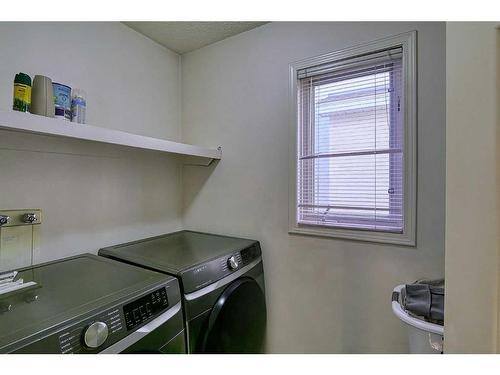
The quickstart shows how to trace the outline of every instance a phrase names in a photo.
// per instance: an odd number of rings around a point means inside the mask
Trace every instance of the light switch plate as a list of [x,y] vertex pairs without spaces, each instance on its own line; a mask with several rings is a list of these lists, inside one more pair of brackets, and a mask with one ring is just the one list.
[[[0,226],[0,272],[22,268],[33,264],[34,256],[39,250],[40,245],[39,232],[39,228],[42,220],[41,209],[26,209],[22,210],[0,210],[0,215],[8,216],[10,221]],[[26,214],[35,214],[36,220],[32,222],[26,220]]]

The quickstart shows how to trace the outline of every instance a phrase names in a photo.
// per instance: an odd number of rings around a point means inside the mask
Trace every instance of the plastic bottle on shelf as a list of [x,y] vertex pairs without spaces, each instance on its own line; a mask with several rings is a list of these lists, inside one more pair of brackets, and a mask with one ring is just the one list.
[[78,89],[74,89],[72,95],[71,108],[72,116],[71,121],[76,123],[83,124],[85,123],[86,109],[86,94],[84,90]]
[[30,76],[21,72],[15,75],[14,84],[13,107],[14,110],[24,112],[29,112],[31,104],[31,95],[32,85]]

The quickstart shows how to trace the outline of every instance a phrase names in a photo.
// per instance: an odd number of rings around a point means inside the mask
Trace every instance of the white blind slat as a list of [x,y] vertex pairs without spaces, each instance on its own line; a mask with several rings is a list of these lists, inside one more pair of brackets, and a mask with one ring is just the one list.
[[401,60],[403,51],[402,52],[402,47],[395,47],[393,48],[385,49],[352,57],[341,59],[331,62],[302,69],[297,71],[297,77],[300,79],[311,77],[321,78],[322,75],[329,74],[333,77],[344,74],[351,75],[359,74],[359,71],[374,69],[381,69],[385,64],[389,64],[393,61]]

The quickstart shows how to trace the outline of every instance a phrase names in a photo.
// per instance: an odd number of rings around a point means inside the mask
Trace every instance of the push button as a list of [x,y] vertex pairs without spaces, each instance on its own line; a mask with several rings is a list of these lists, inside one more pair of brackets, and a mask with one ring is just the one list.
[[140,318],[139,314],[139,310],[138,309],[134,309],[133,312],[133,314],[134,320],[138,320]]

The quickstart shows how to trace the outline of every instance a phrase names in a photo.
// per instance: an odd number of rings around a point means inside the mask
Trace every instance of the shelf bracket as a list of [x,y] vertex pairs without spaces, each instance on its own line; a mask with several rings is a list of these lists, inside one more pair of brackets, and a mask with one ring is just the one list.
[[185,166],[200,166],[207,167],[211,165],[216,159],[212,158],[200,157],[190,156],[184,157],[183,164]]
[[[206,167],[210,166],[215,162],[216,162],[221,159],[219,158],[202,157],[198,156],[185,156],[183,159],[183,165],[186,166],[201,166]],[[220,145],[217,149],[221,155],[222,149]]]

